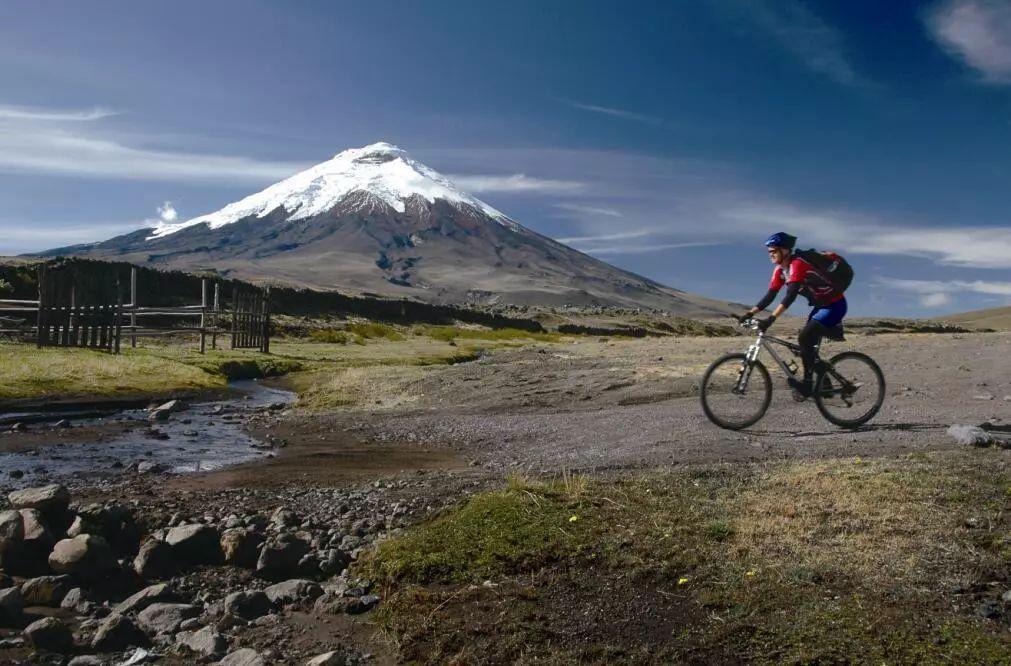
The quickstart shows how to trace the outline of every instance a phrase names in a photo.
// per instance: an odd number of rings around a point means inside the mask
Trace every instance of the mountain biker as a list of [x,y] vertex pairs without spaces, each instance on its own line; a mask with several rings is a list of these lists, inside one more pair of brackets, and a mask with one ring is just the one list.
[[808,263],[793,253],[797,238],[785,232],[776,232],[765,241],[770,260],[775,264],[768,291],[756,305],[738,319],[743,322],[770,305],[785,284],[788,292],[769,317],[758,321],[759,328],[764,332],[787,310],[799,294],[803,294],[813,308],[805,325],[798,334],[798,338],[803,366],[803,381],[792,377],[788,379],[790,386],[804,397],[809,397],[812,392],[814,365],[817,347],[828,330],[839,325],[848,311],[845,296]]

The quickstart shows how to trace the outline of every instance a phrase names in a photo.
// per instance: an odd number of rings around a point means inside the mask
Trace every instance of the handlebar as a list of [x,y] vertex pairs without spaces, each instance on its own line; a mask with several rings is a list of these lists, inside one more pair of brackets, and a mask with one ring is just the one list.
[[758,320],[752,317],[749,318],[743,321],[738,320],[738,318],[734,316],[731,316],[732,320],[733,318],[739,327],[750,330],[758,330],[759,328]]

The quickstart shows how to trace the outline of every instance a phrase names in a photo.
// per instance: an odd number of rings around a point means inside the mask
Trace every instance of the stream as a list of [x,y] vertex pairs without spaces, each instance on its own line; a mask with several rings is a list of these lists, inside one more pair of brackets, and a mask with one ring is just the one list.
[[[295,401],[296,395],[291,391],[263,385],[255,380],[242,380],[229,383],[230,395],[225,399],[193,403],[185,410],[173,413],[164,421],[150,422],[148,409],[124,410],[102,417],[72,412],[58,413],[46,412],[47,419],[65,418],[74,425],[120,424],[124,429],[99,441],[42,445],[24,452],[0,452],[0,491],[57,482],[65,483],[72,480],[114,476],[126,472],[155,472],[179,474],[209,471],[271,455],[271,447],[248,434],[244,427],[250,414],[267,409],[282,409]],[[16,415],[30,421],[40,414],[28,412]]]

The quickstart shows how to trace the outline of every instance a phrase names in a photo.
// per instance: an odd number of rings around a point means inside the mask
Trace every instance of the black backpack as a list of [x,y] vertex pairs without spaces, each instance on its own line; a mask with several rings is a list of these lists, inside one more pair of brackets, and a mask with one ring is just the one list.
[[853,267],[840,255],[831,251],[821,251],[814,249],[796,250],[793,254],[808,263],[831,283],[833,287],[841,293],[851,285],[854,275]]

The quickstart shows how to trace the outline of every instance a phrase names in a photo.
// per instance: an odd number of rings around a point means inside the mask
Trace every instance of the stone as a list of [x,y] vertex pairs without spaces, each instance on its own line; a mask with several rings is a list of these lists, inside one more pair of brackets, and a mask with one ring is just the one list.
[[1000,618],[1001,612],[999,605],[992,601],[984,601],[977,605],[976,611],[977,615],[987,619],[991,619],[995,620]]
[[319,560],[319,568],[322,574],[326,576],[336,576],[341,574],[347,567],[350,562],[350,557],[345,553],[338,549],[328,549],[320,553]]
[[250,648],[242,648],[230,653],[219,662],[217,666],[266,666],[263,658],[254,650]]
[[114,607],[113,611],[120,614],[137,613],[156,603],[172,603],[180,601],[180,598],[168,584],[162,583],[149,586],[125,599]]
[[162,421],[167,420],[169,416],[173,413],[185,410],[188,406],[183,401],[175,399],[162,404],[154,408],[149,411],[149,420],[156,421]]
[[246,590],[232,593],[225,597],[222,608],[224,612],[245,620],[252,620],[271,612],[273,605],[270,599],[265,592],[258,590]]
[[74,587],[71,577],[66,575],[57,576],[43,576],[30,579],[23,583],[20,590],[26,606],[37,606],[58,607],[69,591]]
[[20,626],[23,616],[23,609],[24,605],[22,596],[19,588],[12,587],[0,590],[0,627],[11,627]]
[[84,533],[93,534],[103,537],[117,554],[134,554],[140,541],[140,531],[135,521],[132,513],[127,507],[116,504],[103,505],[98,503],[88,505],[78,510],[76,519],[67,532],[67,536],[72,537]]
[[70,501],[70,493],[64,486],[57,484],[53,484],[44,486],[20,490],[9,493],[8,500],[15,509],[36,509],[49,519],[58,518],[62,519],[68,510]]
[[302,557],[307,553],[309,548],[308,544],[292,535],[284,534],[266,542],[261,549],[256,566],[257,575],[270,580],[284,580],[296,572]]
[[151,643],[144,633],[131,619],[119,613],[112,613],[103,620],[95,633],[91,643],[93,649],[103,652],[118,652],[134,646],[146,647]]
[[211,626],[206,626],[194,632],[182,632],[177,637],[177,643],[183,645],[193,652],[204,657],[215,658],[222,656],[227,652],[228,646],[227,640]]
[[270,520],[270,524],[273,529],[280,531],[290,527],[294,527],[299,525],[299,519],[293,512],[282,507],[278,507],[273,513]]
[[60,608],[74,609],[86,602],[87,600],[84,595],[84,591],[79,587],[75,587],[68,591],[60,603]]
[[257,533],[240,528],[226,529],[219,540],[225,563],[245,568],[255,568],[258,559],[260,547],[263,541],[263,537]]
[[1006,591],[1002,594],[1001,599],[1005,604],[1011,604],[1011,590],[1007,590],[1009,591]]
[[38,651],[62,653],[70,652],[73,648],[73,637],[69,628],[57,618],[47,617],[34,622],[26,627],[23,633],[28,643]]
[[189,524],[171,528],[166,535],[166,542],[172,547],[173,553],[180,561],[193,565],[221,563],[222,556],[218,532],[211,526],[200,524]]
[[183,621],[200,615],[201,609],[195,605],[172,603],[154,603],[140,612],[137,619],[139,626],[151,634],[162,634],[175,633]]
[[306,662],[306,666],[344,666],[347,664],[346,655],[338,651],[333,651],[318,655],[310,659]]
[[37,573],[34,569],[35,565],[29,549],[24,542],[24,527],[23,518],[20,512],[16,510],[0,511],[0,567],[9,574],[26,575]]
[[371,594],[368,594],[350,599],[346,606],[346,612],[349,614],[359,614],[367,612],[376,606],[382,600],[379,596]]
[[267,587],[263,592],[272,603],[279,605],[293,604],[305,600],[311,601],[322,595],[323,591],[320,585],[312,581],[301,579],[292,579]]
[[23,527],[23,539],[28,543],[34,545],[34,550],[43,551],[48,551],[53,545],[55,541],[50,531],[44,522],[43,514],[36,509],[22,509],[17,512],[21,515]]
[[75,657],[68,662],[68,666],[103,666],[104,663],[102,659],[93,655],[81,655]]
[[101,536],[82,534],[70,539],[58,541],[49,557],[49,565],[57,573],[72,575],[82,580],[96,581],[105,578],[117,569],[118,563],[108,543]]
[[141,546],[133,562],[133,569],[141,577],[147,579],[165,579],[170,578],[178,572],[178,568],[172,546],[162,540],[148,539]]

